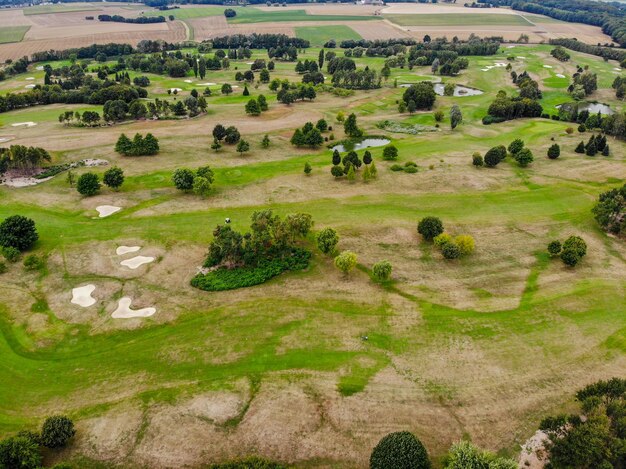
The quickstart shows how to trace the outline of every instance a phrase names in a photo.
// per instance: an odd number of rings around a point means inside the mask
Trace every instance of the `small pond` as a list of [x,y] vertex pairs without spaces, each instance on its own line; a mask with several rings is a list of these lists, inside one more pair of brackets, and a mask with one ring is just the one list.
[[345,149],[343,145],[338,145],[331,148],[331,151],[337,150],[341,153],[342,152],[354,150],[355,151],[371,147],[377,147],[384,146],[390,143],[390,139],[378,138],[368,138],[370,139],[365,139],[358,143],[355,143],[353,148],[350,150]]
[[[578,112],[586,110],[591,114],[597,114],[599,111],[601,114],[610,115],[614,113],[610,106],[602,103],[579,102],[577,106]],[[559,108],[563,105],[557,105],[556,108]]]

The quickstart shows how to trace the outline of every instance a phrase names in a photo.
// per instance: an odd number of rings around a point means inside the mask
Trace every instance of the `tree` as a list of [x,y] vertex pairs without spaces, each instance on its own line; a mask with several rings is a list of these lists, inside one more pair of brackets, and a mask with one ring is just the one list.
[[374,161],[372,161],[372,162],[369,169],[370,169],[370,175],[372,179],[376,179],[377,177],[377,169]]
[[259,79],[261,82],[262,83],[268,83],[270,80],[270,74],[268,70],[264,68],[265,69],[261,69],[259,77]]
[[238,143],[236,149],[236,151],[242,155],[250,150],[250,146],[248,142],[245,140],[241,139]]
[[374,276],[376,280],[381,281],[386,281],[390,278],[392,270],[392,266],[390,262],[386,260],[377,262],[373,265],[372,270]]
[[372,164],[372,156],[370,151],[366,150],[364,153],[363,158],[363,163],[367,165],[369,165],[371,162]]
[[103,183],[107,186],[115,190],[119,189],[123,183],[125,178],[124,179],[124,174],[122,169],[118,167],[113,167],[104,172],[103,178]]
[[335,149],[333,152],[332,159],[332,164],[335,165],[339,165],[341,162],[341,157],[339,151]]
[[196,176],[193,180],[193,184],[192,189],[195,194],[205,198],[210,193],[211,189],[211,184],[207,178],[200,176]]
[[312,172],[312,168],[309,162],[305,162],[304,169],[304,173],[308,176]]
[[560,155],[560,147],[559,145],[555,143],[556,144],[551,145],[548,150],[547,155],[549,159],[557,159]]
[[263,148],[267,148],[269,147],[271,142],[270,141],[268,134],[265,134],[261,142],[262,149]]
[[58,448],[65,447],[70,439],[75,435],[74,425],[71,419],[65,416],[59,415],[47,417],[42,426],[40,440],[42,445],[49,448]]
[[450,119],[451,129],[455,129],[461,122],[462,124],[462,114],[460,109],[457,105],[453,105],[450,111]]
[[217,138],[214,138],[214,140],[211,146],[211,150],[212,148],[215,152],[219,152],[219,151],[222,147],[221,143],[219,142]]
[[331,168],[331,174],[336,178],[340,178],[344,176],[345,175],[343,166],[338,165],[333,165]]
[[24,436],[14,436],[0,441],[0,467],[10,469],[37,469],[41,467],[42,463],[42,457],[40,451],[39,444],[31,438]]
[[316,124],[316,128],[321,132],[326,132],[328,129],[328,124],[326,120],[324,119],[319,119]]
[[14,215],[6,218],[0,224],[0,244],[3,248],[3,255],[6,248],[13,248],[22,251],[29,249],[38,239],[38,234],[35,226],[35,222],[31,219],[20,215]]
[[521,151],[524,147],[524,142],[520,139],[514,139],[510,144],[508,148],[508,150],[511,154],[515,155]]
[[242,95],[245,96],[249,96],[250,94],[250,93],[248,89],[247,85],[245,85],[244,88]]
[[506,149],[503,145],[499,145],[501,146],[494,147],[487,151],[484,157],[485,166],[490,167],[494,167],[502,161],[506,156]]
[[387,161],[393,161],[397,160],[398,155],[398,151],[396,147],[393,145],[389,145],[384,148],[383,153],[383,159]]
[[357,256],[354,252],[350,251],[344,251],[334,258],[334,263],[337,268],[346,275],[348,275],[352,269],[356,266],[357,262]]
[[514,156],[516,160],[521,167],[525,167],[532,163],[534,159],[532,152],[527,148],[524,148],[521,150],[516,154]]
[[193,189],[195,174],[189,169],[184,168],[182,169],[176,169],[173,174],[172,180],[176,188],[179,190],[187,192]]
[[549,254],[553,257],[557,256],[561,253],[562,249],[561,241],[557,240],[552,240],[548,245],[547,249]]
[[226,129],[223,125],[219,124],[216,124],[212,132],[213,137],[219,141],[223,140],[225,138],[226,134]]
[[224,83],[221,88],[221,93],[225,95],[228,95],[232,93],[233,91],[233,89],[231,85],[230,84]]
[[586,147],[586,155],[589,156],[595,156],[598,152],[595,139],[594,140],[593,135]]
[[475,242],[474,238],[470,235],[459,235],[454,238],[454,242],[458,247],[462,256],[469,255],[474,251],[475,247]]
[[411,100],[414,102],[416,109],[431,109],[434,104],[436,99],[436,95],[433,84],[429,82],[422,82],[409,86],[403,94],[403,100],[408,106]]
[[417,229],[418,233],[422,235],[424,239],[428,241],[432,241],[435,237],[444,232],[443,224],[439,218],[431,216],[427,216],[419,221]]
[[581,141],[578,145],[575,150],[576,153],[580,153],[581,154],[585,153],[585,145],[583,141]]
[[317,245],[318,249],[325,254],[329,254],[333,253],[339,240],[339,237],[337,233],[334,229],[328,227],[323,229],[318,233],[316,237]]
[[354,182],[356,177],[355,172],[354,165],[349,163],[346,174],[346,177],[350,182]]
[[411,433],[407,431],[396,432],[391,433],[382,438],[373,450],[370,457],[370,469],[431,469],[431,464],[426,449],[419,439],[418,439]]
[[345,121],[344,124],[344,133],[350,137],[357,138],[362,136],[363,134],[362,130],[358,128],[357,122],[357,118],[355,114],[351,113]]
[[602,155],[604,156],[608,156],[610,155],[610,151],[609,146],[607,143],[602,151]]
[[475,152],[472,156],[472,164],[477,167],[481,167],[484,165],[484,161],[482,155],[479,154],[481,153]]
[[450,260],[459,258],[461,255],[461,251],[458,245],[454,242],[448,242],[443,245],[441,249],[442,254],[444,258]]
[[245,106],[245,112],[250,115],[257,116],[261,114],[261,110],[258,104],[257,100],[251,98]]
[[76,187],[79,194],[89,197],[94,195],[99,192],[100,188],[100,184],[98,175],[94,173],[89,172],[83,174],[78,178]]
[[233,126],[229,126],[225,131],[225,135],[224,139],[225,143],[232,145],[233,145],[239,142],[241,138],[241,135],[237,128]]
[[324,49],[321,49],[318,55],[318,65],[320,70],[322,69],[324,62]]
[[438,110],[434,112],[433,116],[436,122],[442,122],[444,118],[444,114],[443,111],[439,110]]
[[130,139],[123,133],[122,133],[118,139],[115,146],[115,151],[121,154],[127,154],[131,151],[132,143]]
[[262,112],[267,111],[269,107],[268,106],[267,100],[265,96],[261,94],[257,97],[257,102],[259,107]]

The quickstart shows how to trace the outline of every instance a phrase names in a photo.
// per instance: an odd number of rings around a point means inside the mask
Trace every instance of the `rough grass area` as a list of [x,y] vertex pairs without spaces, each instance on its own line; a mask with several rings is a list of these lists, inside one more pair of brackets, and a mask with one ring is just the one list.
[[321,46],[331,39],[335,39],[338,43],[344,40],[357,40],[362,39],[361,35],[348,26],[338,25],[330,25],[326,26],[312,26],[296,27],[295,30],[297,37],[310,41],[311,45],[316,46]]
[[501,26],[528,26],[533,24],[521,15],[511,14],[494,14],[484,13],[462,14],[443,14],[406,14],[384,15],[385,18],[401,26],[467,26],[478,25]]
[[11,27],[4,27],[0,28],[0,44],[7,43],[18,42],[22,41],[25,35],[31,27],[29,26],[15,26]]
[[281,10],[278,8],[274,11],[265,11],[249,7],[236,9],[238,15],[233,18],[228,18],[228,22],[233,24],[252,23],[280,22],[311,21],[357,21],[380,20],[383,18],[376,16],[331,15],[313,15],[309,14],[304,10]]

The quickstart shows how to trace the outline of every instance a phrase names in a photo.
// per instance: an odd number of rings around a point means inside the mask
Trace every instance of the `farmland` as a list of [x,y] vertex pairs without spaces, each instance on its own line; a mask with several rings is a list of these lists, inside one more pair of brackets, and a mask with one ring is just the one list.
[[16,42],[20,42],[23,38],[26,33],[30,28],[29,26],[14,26],[12,27],[8,27],[0,28],[0,44],[7,43]]
[[[302,467],[366,467],[371,449],[385,433],[408,429],[423,441],[437,466],[451,444],[462,438],[516,459],[544,415],[571,408],[573,392],[584,384],[623,373],[626,354],[624,287],[626,280],[626,243],[601,231],[590,212],[599,194],[620,184],[626,176],[626,145],[610,137],[611,156],[586,156],[573,150],[593,132],[567,133],[572,123],[529,117],[486,126],[480,122],[500,89],[514,95],[517,89],[501,62],[518,73],[527,71],[540,85],[545,113],[556,115],[555,106],[572,100],[566,91],[579,64],[598,74],[598,89],[589,98],[624,111],[610,84],[621,72],[618,63],[575,52],[567,63],[550,57],[550,45],[506,45],[493,56],[469,56],[469,67],[453,78],[434,75],[430,66],[394,67],[379,88],[341,93],[319,86],[316,99],[283,105],[267,83],[250,82],[247,97],[234,74],[248,70],[255,59],[268,59],[267,50],[253,50],[250,58],[230,60],[230,69],[210,70],[202,80],[190,72],[181,78],[127,69],[130,79],[148,77],[148,100],[182,101],[209,88],[208,111],[192,118],[143,119],[92,128],[63,125],[58,118],[63,111],[103,111],[102,105],[54,104],[0,113],[0,137],[5,145],[41,146],[51,152],[53,165],[91,158],[107,160],[108,166],[74,169],[75,176],[119,166],[127,176],[119,192],[104,188],[94,197],[81,197],[64,172],[38,185],[21,188],[0,186],[0,220],[17,213],[35,219],[40,238],[31,252],[45,260],[45,269],[28,272],[19,261],[0,276],[0,380],[12,385],[0,387],[0,436],[37,427],[46,415],[63,412],[75,420],[78,432],[70,448],[59,454],[46,454],[48,464],[64,458],[81,467],[111,466],[150,467],[194,466],[254,454]],[[317,246],[312,232],[300,243],[314,254],[307,269],[283,274],[261,285],[220,292],[204,292],[189,286],[203,262],[215,228],[229,218],[232,229],[246,231],[253,211],[271,209],[281,216],[302,211],[313,216],[315,233],[329,226],[339,233],[339,250],[358,254],[358,268],[344,276]],[[233,27],[290,27],[314,46],[298,53],[298,60],[317,61],[324,40],[359,38],[347,21],[397,29],[384,20],[349,14],[320,15],[318,5],[305,8],[237,8],[236,23],[208,7],[188,7],[166,12],[195,25],[207,24],[201,35],[210,35],[207,20],[221,21],[225,31]],[[400,153],[397,161],[384,161],[382,147],[370,148],[379,173],[377,179],[351,181],[330,176],[332,152],[325,146],[346,137],[339,114],[354,113],[366,135],[387,137]],[[399,113],[398,105],[407,84],[427,80],[449,82],[484,91],[476,96],[438,96],[432,110]],[[429,214],[441,218],[448,233],[473,235],[476,252],[458,260],[447,260],[415,231],[418,221]],[[472,153],[511,143],[521,137],[536,159],[525,169],[509,157],[495,168],[472,167]],[[175,169],[211,166],[216,179],[207,198],[176,190],[171,179]],[[547,255],[546,243],[572,235],[584,237],[588,254],[574,270]],[[126,157],[113,150],[119,134],[152,133],[159,139],[161,151],[155,156]],[[333,129],[322,134],[330,140],[317,148],[299,148],[289,143],[295,129],[324,118]],[[252,148],[244,154],[227,144],[218,152],[211,149],[214,125],[236,126]],[[0,94],[23,92],[29,84],[44,84],[43,64],[31,64],[29,70],[0,82]],[[111,316],[122,297],[132,297],[134,308],[156,307],[156,313],[148,318],[116,319]],[[135,270],[120,265],[119,246],[137,246],[154,261]],[[277,60],[270,77],[300,83],[294,62]],[[73,288],[95,284],[94,304],[86,308],[70,302]],[[392,281],[373,281],[373,264],[385,258],[393,265]],[[244,104],[263,93],[270,108],[257,117],[245,114]],[[358,69],[382,70],[385,57],[354,57]],[[414,134],[389,131],[380,124],[386,121],[429,130]],[[422,13],[434,28],[460,23],[452,14],[444,25],[439,15]],[[462,111],[463,123],[452,131],[448,114],[455,103]],[[109,204],[122,210],[101,219],[96,208]],[[545,153],[556,142],[562,155],[553,161]],[[392,170],[411,161],[416,173]],[[224,82],[237,86],[230,95],[220,93]],[[480,25],[484,15],[473,13],[469,24]],[[494,13],[501,21],[525,21]],[[445,113],[441,123],[434,119],[438,109]],[[70,62],[49,62],[54,68]]]

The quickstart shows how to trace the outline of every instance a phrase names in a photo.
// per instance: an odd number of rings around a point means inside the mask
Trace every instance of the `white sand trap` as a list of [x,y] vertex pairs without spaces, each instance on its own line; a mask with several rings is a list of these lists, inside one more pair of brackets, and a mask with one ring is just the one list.
[[121,210],[121,207],[114,206],[108,205],[103,205],[101,206],[95,207],[99,214],[99,217],[102,218],[109,216]]
[[44,70],[44,66],[37,66],[36,69],[37,70],[39,71]]
[[172,88],[169,90],[173,93],[174,91],[179,92],[183,90],[180,88]]
[[31,81],[35,79],[34,77],[29,77],[25,78],[25,80]]
[[251,65],[255,63],[253,62],[246,62],[247,65]]
[[13,127],[19,127],[21,126],[32,127],[37,125],[37,123],[30,121],[29,122],[25,122],[17,123],[12,124]]
[[91,296],[96,287],[92,283],[84,286],[72,289],[72,298],[71,303],[76,304],[83,307],[88,307],[96,303],[96,299]]
[[41,179],[30,177],[18,177],[14,178],[10,178],[2,180],[1,184],[10,187],[19,188],[37,185],[52,179],[52,177],[45,178]]
[[139,246],[119,246],[116,250],[116,254],[119,255],[124,255],[129,253],[133,253],[138,251],[142,248]]
[[130,307],[132,300],[130,297],[122,297],[119,301],[117,309],[112,313],[112,318],[123,318],[121,319],[140,317],[148,317],[154,315],[156,312],[156,308],[150,307],[134,310],[133,311]]
[[193,81],[188,79],[183,81],[186,83],[193,83]]
[[556,77],[561,78],[565,78],[565,75],[561,74],[556,74]]
[[518,59],[526,59],[526,57],[524,56],[517,56]]
[[218,83],[208,82],[206,83],[201,83],[197,86],[212,86],[217,84]]
[[612,69],[615,71],[621,71],[621,68],[618,68],[616,67]]
[[496,67],[506,67],[507,65],[507,63],[499,62],[497,62],[493,65]]
[[239,88],[239,86],[237,85],[232,85],[231,87],[234,89]]
[[553,68],[552,66],[548,65],[543,65],[543,67],[549,69]]
[[9,137],[0,137],[0,143],[3,143],[11,140],[13,138]]
[[25,85],[26,90],[27,89],[31,89],[35,88],[36,85],[34,84],[27,84],[29,85]]
[[150,263],[156,259],[154,257],[142,256],[137,256],[132,258],[125,260],[120,263],[123,266],[129,267],[131,269],[136,269],[142,265]]

